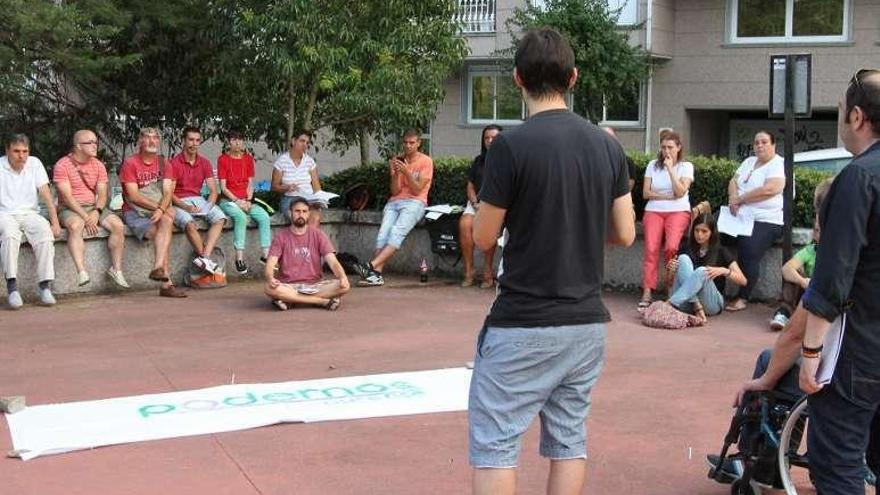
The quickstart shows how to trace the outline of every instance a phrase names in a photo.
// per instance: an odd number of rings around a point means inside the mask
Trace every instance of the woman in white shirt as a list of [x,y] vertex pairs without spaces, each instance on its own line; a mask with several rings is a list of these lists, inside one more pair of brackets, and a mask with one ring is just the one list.
[[312,135],[310,131],[302,129],[295,131],[291,139],[289,151],[280,155],[274,163],[271,181],[271,187],[273,191],[283,193],[279,207],[283,214],[290,220],[289,208],[294,198],[303,197],[308,201],[310,208],[309,225],[316,228],[320,225],[321,211],[327,205],[321,201],[313,198],[313,194],[321,190],[321,186],[317,171],[317,166],[314,159],[306,153],[311,143]]
[[681,239],[688,227],[691,216],[691,209],[688,192],[694,178],[694,169],[690,162],[682,161],[683,153],[680,137],[676,132],[667,132],[662,135],[657,159],[651,161],[647,166],[643,186],[643,197],[647,202],[642,222],[645,248],[644,252],[642,286],[643,292],[639,305],[640,309],[647,307],[651,302],[652,292],[657,286],[660,250],[662,245],[665,263],[677,255]]
[[765,253],[781,235],[783,230],[783,192],[785,185],[784,160],[776,154],[775,137],[770,131],[762,130],[755,134],[753,145],[755,155],[744,160],[730,181],[728,188],[730,212],[734,215],[747,215],[754,219],[752,236],[737,236],[738,261],[749,283],[740,288],[736,298],[725,307],[730,311],[743,310],[760,275],[760,263]]

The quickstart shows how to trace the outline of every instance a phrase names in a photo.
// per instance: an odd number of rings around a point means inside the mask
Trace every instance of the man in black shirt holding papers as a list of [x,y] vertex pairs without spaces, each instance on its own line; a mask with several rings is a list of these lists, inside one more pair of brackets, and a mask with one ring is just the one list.
[[[845,146],[856,158],[837,175],[820,214],[823,241],[819,246],[813,277],[802,299],[803,306],[808,312],[802,351],[800,387],[809,394],[810,416],[808,439],[811,472],[820,495],[863,494],[863,456],[867,447],[870,425],[880,405],[880,270],[880,70],[861,70],[854,75],[844,97],[839,103],[838,132]],[[816,373],[822,353],[823,340],[832,320],[845,313],[846,323],[841,351],[830,383],[824,386],[816,382]]]
[[[764,375],[745,384],[743,391],[770,389],[801,354],[800,388],[809,394],[810,417],[807,439],[811,474],[819,495],[851,495],[864,493],[864,455],[876,473],[880,439],[877,434],[880,427],[880,302],[880,70],[860,70],[854,75],[844,96],[839,103],[838,131],[845,147],[856,156],[836,177],[819,215],[822,241],[818,249],[814,272],[797,311],[775,345],[772,358]],[[823,355],[823,341],[832,321],[845,313],[846,321],[842,346],[830,383],[823,385],[816,382],[816,374]]]
[[604,358],[605,325],[611,318],[601,299],[605,242],[629,246],[635,238],[634,217],[625,154],[616,140],[566,108],[564,94],[577,80],[573,53],[567,41],[555,30],[543,28],[527,33],[516,48],[514,78],[531,113],[527,122],[498,136],[489,151],[473,236],[480,250],[493,246],[503,224],[508,230],[498,277],[499,290],[479,337],[469,402],[470,461],[474,468],[474,494],[514,494],[520,437],[539,414],[541,419],[541,454],[551,460],[548,494],[580,493],[585,477],[586,440],[585,421],[590,403],[589,394],[598,377]]

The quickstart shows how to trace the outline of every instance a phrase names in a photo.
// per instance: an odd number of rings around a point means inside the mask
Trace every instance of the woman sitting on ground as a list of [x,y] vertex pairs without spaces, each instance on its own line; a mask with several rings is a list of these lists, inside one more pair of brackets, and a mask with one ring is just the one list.
[[743,286],[748,282],[734,258],[720,243],[715,218],[711,213],[702,213],[694,221],[685,245],[681,248],[678,257],[669,261],[666,267],[668,272],[674,281],[668,302],[679,310],[694,314],[706,323],[708,315],[716,315],[721,312],[724,304],[724,288],[727,277],[737,285]]
[[730,181],[728,188],[730,213],[735,216],[746,215],[755,219],[751,236],[737,236],[738,259],[748,280],[747,284],[741,287],[737,296],[726,308],[731,311],[743,310],[760,275],[760,264],[764,255],[776,240],[781,236],[783,228],[783,192],[785,185],[784,160],[776,153],[775,136],[771,133],[763,130],[756,133],[753,144],[756,155],[744,160]]
[[679,135],[673,131],[661,134],[660,149],[656,158],[647,165],[643,185],[643,197],[647,202],[642,220],[644,240],[644,253],[642,282],[643,292],[638,307],[643,310],[651,303],[652,291],[656,289],[657,283],[661,248],[667,263],[678,251],[681,238],[688,228],[691,218],[691,208],[688,192],[694,178],[694,169],[691,163],[683,160],[683,151]]

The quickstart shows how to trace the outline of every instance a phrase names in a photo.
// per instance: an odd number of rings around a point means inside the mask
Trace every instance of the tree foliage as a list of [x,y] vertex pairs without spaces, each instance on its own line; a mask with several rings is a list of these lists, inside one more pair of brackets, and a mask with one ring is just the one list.
[[579,77],[573,92],[574,110],[596,123],[602,119],[601,111],[603,104],[614,105],[622,104],[647,77],[650,69],[650,56],[643,48],[629,44],[629,34],[641,26],[617,26],[618,11],[609,10],[607,0],[545,0],[542,6],[537,7],[530,4],[524,9],[516,8],[507,23],[507,28],[515,44],[526,30],[549,25],[566,35],[574,51]]
[[283,148],[294,126],[327,130],[336,149],[348,148],[365,133],[381,140],[405,127],[417,126],[430,120],[444,96],[443,82],[464,57],[467,47],[452,19],[457,3],[453,0],[414,2],[399,0],[243,0],[154,0],[147,3],[129,0],[0,0],[0,124],[6,132],[27,132],[35,141],[34,151],[53,158],[65,152],[74,129],[90,126],[111,143],[132,144],[142,126],[157,126],[173,145],[185,124],[201,125],[206,135],[220,135],[230,128],[241,128],[251,140],[265,140],[275,150]]
[[115,51],[107,44],[130,19],[126,12],[108,0],[57,2],[46,0],[0,0],[0,128],[5,132],[25,132],[31,136],[33,151],[52,158],[68,150],[70,136],[80,126],[98,123],[105,119],[98,105],[103,95],[101,78],[134,63],[137,56]]
[[223,75],[216,80],[219,86],[231,88],[224,113],[254,136],[262,136],[275,149],[283,148],[291,131],[298,127],[329,131],[334,148],[344,149],[357,142],[364,131],[379,140],[406,127],[418,127],[431,119],[444,96],[443,82],[461,62],[466,52],[466,44],[452,20],[458,2],[450,0],[419,2],[399,0],[366,0],[355,2],[344,0],[280,0],[235,2],[217,6],[233,27],[232,36],[240,51],[227,53]]

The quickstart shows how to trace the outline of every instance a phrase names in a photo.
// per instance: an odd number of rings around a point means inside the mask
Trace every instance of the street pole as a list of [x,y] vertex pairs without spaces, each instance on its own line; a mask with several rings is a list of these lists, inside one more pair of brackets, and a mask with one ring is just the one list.
[[794,133],[795,129],[794,96],[795,57],[787,54],[785,66],[785,94],[784,117],[784,139],[785,143],[784,158],[785,181],[784,192],[783,259],[783,264],[792,257],[792,250],[793,197],[794,185],[793,169],[794,161]]

